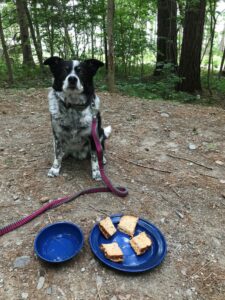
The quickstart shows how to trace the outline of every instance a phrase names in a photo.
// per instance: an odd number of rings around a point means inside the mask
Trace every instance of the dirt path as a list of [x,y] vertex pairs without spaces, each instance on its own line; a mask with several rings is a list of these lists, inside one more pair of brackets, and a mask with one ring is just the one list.
[[[118,95],[111,96],[107,93],[99,93],[102,103],[102,110],[104,125],[112,124],[113,132],[107,144],[107,173],[114,183],[127,186],[130,194],[123,200],[109,194],[101,194],[81,197],[73,202],[48,212],[21,228],[0,238],[0,299],[92,299],[108,299],[112,300],[145,299],[160,300],[175,299],[224,300],[225,294],[225,190],[225,125],[224,110],[218,108],[176,104],[162,101],[154,102],[125,97]],[[45,177],[52,160],[52,142],[47,100],[47,90],[25,90],[0,90],[0,193],[0,217],[2,226],[30,213],[41,206],[40,200],[44,197],[53,198],[96,185],[90,178],[90,165],[88,161],[82,163],[71,160],[64,162],[61,176],[55,179]],[[94,223],[104,216],[100,211],[110,214],[121,212],[142,216],[158,226],[165,235],[168,245],[168,253],[161,266],[146,274],[132,276],[114,271],[103,266],[91,253],[88,242],[88,235]],[[59,267],[54,267],[43,264],[35,256],[33,250],[33,241],[36,234],[44,225],[61,220],[69,220],[81,226],[85,235],[85,245],[81,253],[73,260]],[[23,256],[27,257],[24,266],[15,268],[16,260]]]

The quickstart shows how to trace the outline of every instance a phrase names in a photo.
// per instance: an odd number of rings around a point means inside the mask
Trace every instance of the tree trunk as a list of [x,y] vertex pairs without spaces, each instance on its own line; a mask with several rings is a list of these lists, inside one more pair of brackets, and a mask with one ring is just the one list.
[[28,25],[28,21],[26,15],[25,7],[25,3],[23,3],[27,0],[16,0],[16,4],[18,20],[19,25],[20,29],[20,34],[22,50],[23,58],[23,63],[24,65],[33,66],[34,64],[30,42]]
[[225,74],[224,73],[223,69],[225,58],[225,48],[224,48],[222,57],[220,67],[218,78],[221,79],[221,75]]
[[62,23],[63,28],[64,30],[65,38],[65,42],[69,47],[69,49],[73,58],[75,58],[75,52],[73,46],[73,44],[70,37],[68,29],[68,26],[66,22],[66,8],[65,1],[60,2],[60,0],[58,0],[56,3]]
[[43,58],[42,55],[42,51],[41,44],[39,44],[36,38],[36,36],[32,20],[28,7],[26,1],[24,1],[24,6],[30,30],[31,35],[36,52],[40,66],[42,67]]
[[[107,52],[108,54],[107,39],[106,24],[106,20],[105,9],[103,10],[102,21],[103,37],[104,49],[105,63],[105,67],[107,71],[108,69],[108,59]],[[104,6],[104,1],[103,4]]]
[[108,72],[107,76],[108,82],[108,88],[110,92],[114,92],[115,90],[115,73],[114,54],[114,48],[113,29],[114,19],[115,5],[114,0],[108,0],[107,3],[107,26],[108,46]]
[[33,1],[34,5],[33,3],[34,11],[34,26],[36,31],[37,43],[39,46],[41,54],[42,60],[43,62],[43,54],[41,41],[41,37],[39,27],[38,21],[37,8],[37,0],[35,0]]
[[[210,13],[210,46],[208,62],[207,80],[207,87],[210,93],[211,96],[212,94],[212,92],[210,84],[210,80],[211,70],[213,73],[213,48],[215,32],[216,22],[217,21],[215,16],[216,12],[216,5],[217,0],[212,0],[214,1],[209,1]],[[211,67],[212,65],[212,69]]]
[[161,72],[165,64],[169,63],[176,68],[177,64],[177,5],[175,0],[157,0],[158,10],[157,19],[158,23],[157,34],[157,56],[156,67],[153,75],[159,75]]
[[7,47],[6,43],[3,29],[2,20],[1,13],[0,16],[0,38],[2,46],[5,59],[7,68],[8,70],[8,80],[10,83],[14,83],[12,82],[14,81],[12,68],[10,58],[8,54]]
[[178,85],[178,90],[192,93],[196,91],[201,91],[202,89],[201,85],[200,70],[201,52],[203,36],[204,24],[205,18],[206,0],[199,0],[194,3],[190,4],[190,1],[187,0],[186,7],[183,38],[181,54],[179,70],[179,76],[181,77],[181,81]]

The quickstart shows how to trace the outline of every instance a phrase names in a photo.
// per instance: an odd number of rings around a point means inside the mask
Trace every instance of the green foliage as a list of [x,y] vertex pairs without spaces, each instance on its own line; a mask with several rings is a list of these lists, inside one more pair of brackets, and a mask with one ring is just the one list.
[[[115,22],[114,29],[115,47],[116,79],[118,91],[130,95],[150,99],[162,99],[196,103],[201,101],[195,96],[180,92],[176,92],[175,88],[180,79],[171,69],[169,64],[165,65],[160,77],[152,77],[156,56],[157,29],[156,25],[157,13],[157,1],[141,0],[115,0]],[[104,41],[106,30],[106,0],[56,0],[41,0],[39,1],[27,1],[37,38],[41,42],[44,59],[52,54],[61,56],[65,58],[76,58],[83,59],[93,56],[104,61]],[[7,0],[0,6],[5,36],[9,54],[12,62],[15,81],[13,87],[49,86],[51,82],[51,75],[43,73],[39,67],[30,69],[22,67],[22,60],[19,30],[15,1]],[[209,50],[208,42],[210,38],[210,24],[211,12],[208,4],[206,13],[205,32],[202,53],[204,54],[202,65],[203,69],[207,69]],[[221,46],[222,32],[216,31],[213,52],[213,71],[219,70],[223,49]],[[183,22],[185,13],[186,0],[178,0],[179,12],[177,19],[179,30],[179,51],[181,47]],[[220,81],[212,71],[211,82],[212,91],[218,95],[224,94],[225,88],[225,81],[223,76]],[[97,90],[106,90],[106,71],[102,67],[96,78]],[[7,86],[7,69],[2,56],[0,56],[0,86]],[[70,48],[66,39],[64,26],[68,29],[69,34],[74,51]],[[220,22],[224,24],[225,14],[216,12],[216,16]],[[207,75],[203,73],[202,81],[203,87],[207,86]],[[33,43],[32,46],[33,56],[37,64],[37,58]],[[197,2],[199,0],[191,0],[188,4]],[[59,7],[62,7],[62,14],[59,13]]]

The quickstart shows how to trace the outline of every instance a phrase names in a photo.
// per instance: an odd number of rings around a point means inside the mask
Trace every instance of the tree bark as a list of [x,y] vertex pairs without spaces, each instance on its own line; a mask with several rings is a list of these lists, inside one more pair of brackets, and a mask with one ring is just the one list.
[[224,73],[223,69],[225,58],[225,48],[224,48],[222,57],[221,61],[220,68],[218,76],[219,79],[221,79],[221,76],[224,75],[225,71]]
[[8,52],[6,43],[3,29],[2,20],[1,13],[0,16],[0,38],[2,46],[5,59],[8,72],[8,81],[11,83],[13,83],[14,79],[13,77],[13,73],[10,59]]
[[177,64],[177,5],[175,0],[158,0],[157,3],[158,8],[157,21],[158,25],[157,30],[157,56],[156,67],[153,75],[160,75],[161,72],[165,64],[169,63],[176,68]]
[[20,34],[22,50],[23,58],[23,63],[24,65],[33,66],[34,64],[33,55],[32,57],[32,52],[29,35],[28,21],[26,15],[25,7],[25,3],[23,3],[27,0],[16,0],[16,4],[18,20],[19,25],[20,29]]
[[102,20],[103,35],[104,49],[105,63],[105,67],[107,71],[108,69],[108,54],[107,56],[108,50],[107,34],[106,29],[106,17],[105,13],[103,13]]
[[24,6],[28,22],[30,30],[31,35],[36,52],[40,66],[42,67],[43,58],[42,55],[42,49],[41,44],[37,41],[35,32],[31,16],[27,5],[26,1],[24,1]]
[[70,37],[68,29],[68,24],[67,26],[66,20],[64,16],[66,16],[66,7],[64,1],[60,2],[62,1],[58,0],[56,3],[62,23],[63,29],[64,29],[65,39],[66,44],[69,46],[69,49],[73,58],[75,58],[75,52],[73,46],[73,44]]
[[110,92],[114,92],[115,90],[115,73],[114,54],[114,46],[113,29],[114,19],[115,5],[114,0],[108,0],[107,3],[107,26],[108,46],[108,71],[107,75],[108,83],[108,88]]
[[182,47],[181,53],[179,70],[179,74],[181,81],[178,85],[178,90],[192,93],[196,91],[202,91],[200,73],[201,52],[203,36],[204,24],[205,18],[206,0],[199,0],[191,3],[187,0],[186,4],[186,8],[184,24],[184,29]]

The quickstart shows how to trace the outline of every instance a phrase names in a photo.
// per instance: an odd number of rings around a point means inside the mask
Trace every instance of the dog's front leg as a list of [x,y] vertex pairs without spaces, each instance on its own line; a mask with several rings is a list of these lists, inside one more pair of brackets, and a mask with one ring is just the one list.
[[101,181],[101,176],[99,168],[98,160],[97,155],[95,150],[91,150],[91,160],[92,174],[92,178],[97,181]]
[[54,137],[53,139],[54,153],[54,161],[52,166],[48,173],[48,177],[54,177],[59,176],[59,174],[61,167],[62,159],[64,155],[61,144],[58,139]]

